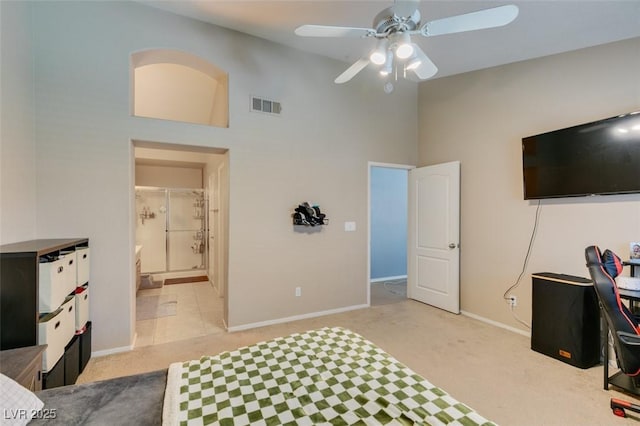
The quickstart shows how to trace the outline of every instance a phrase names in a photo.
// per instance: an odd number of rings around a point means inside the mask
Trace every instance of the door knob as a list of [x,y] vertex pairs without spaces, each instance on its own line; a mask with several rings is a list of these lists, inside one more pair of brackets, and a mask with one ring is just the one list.
[[447,246],[451,249],[452,249],[456,248],[456,244],[455,243],[451,243]]

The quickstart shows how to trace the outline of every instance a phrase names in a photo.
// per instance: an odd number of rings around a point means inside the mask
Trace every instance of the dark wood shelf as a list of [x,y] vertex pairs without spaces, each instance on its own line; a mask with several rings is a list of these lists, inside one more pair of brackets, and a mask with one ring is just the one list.
[[7,350],[0,352],[0,372],[28,389],[32,391],[38,391],[42,389],[42,355],[47,346],[45,345],[39,345]]
[[29,254],[37,256],[41,256],[47,254],[67,248],[71,246],[80,247],[84,247],[88,246],[88,238],[71,238],[69,239],[40,239],[13,243],[2,245],[0,247],[0,255],[21,254]]

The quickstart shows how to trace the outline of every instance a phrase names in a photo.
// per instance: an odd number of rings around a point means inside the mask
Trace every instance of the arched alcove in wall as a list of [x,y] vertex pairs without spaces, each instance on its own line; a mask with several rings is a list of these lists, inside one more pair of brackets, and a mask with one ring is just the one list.
[[221,127],[228,127],[228,74],[213,64],[197,56],[180,51],[167,49],[155,49],[133,53],[131,59],[133,86],[133,116],[156,118]]

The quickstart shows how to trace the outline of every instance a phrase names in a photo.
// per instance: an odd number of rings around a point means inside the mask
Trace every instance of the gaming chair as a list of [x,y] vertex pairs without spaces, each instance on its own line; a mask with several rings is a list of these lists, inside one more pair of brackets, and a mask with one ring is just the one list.
[[[614,278],[622,272],[623,266],[619,257],[608,249],[602,254],[597,246],[590,246],[585,249],[585,256],[589,272],[594,285],[599,302],[601,312],[611,333],[618,366],[623,373],[633,378],[638,377],[640,380],[640,324],[638,320],[622,302]],[[640,413],[640,406],[619,399],[611,398],[611,407],[615,415],[626,417],[624,408]]]

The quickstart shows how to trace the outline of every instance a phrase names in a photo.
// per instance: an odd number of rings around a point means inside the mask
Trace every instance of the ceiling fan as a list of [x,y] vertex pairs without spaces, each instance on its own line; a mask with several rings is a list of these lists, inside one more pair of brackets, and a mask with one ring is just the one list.
[[416,35],[428,37],[496,27],[507,25],[517,17],[519,10],[516,5],[506,5],[464,14],[434,20],[422,24],[420,12],[418,8],[419,0],[396,0],[394,5],[383,10],[374,18],[373,28],[366,28],[312,25],[302,25],[295,30],[295,35],[309,37],[347,37],[376,38],[377,44],[373,51],[357,61],[335,79],[336,84],[346,83],[371,63],[380,68],[380,74],[384,76],[392,74],[395,65],[396,74],[400,69],[405,77],[413,75],[419,80],[425,80],[435,75],[439,70],[417,44],[411,41],[411,36]]

